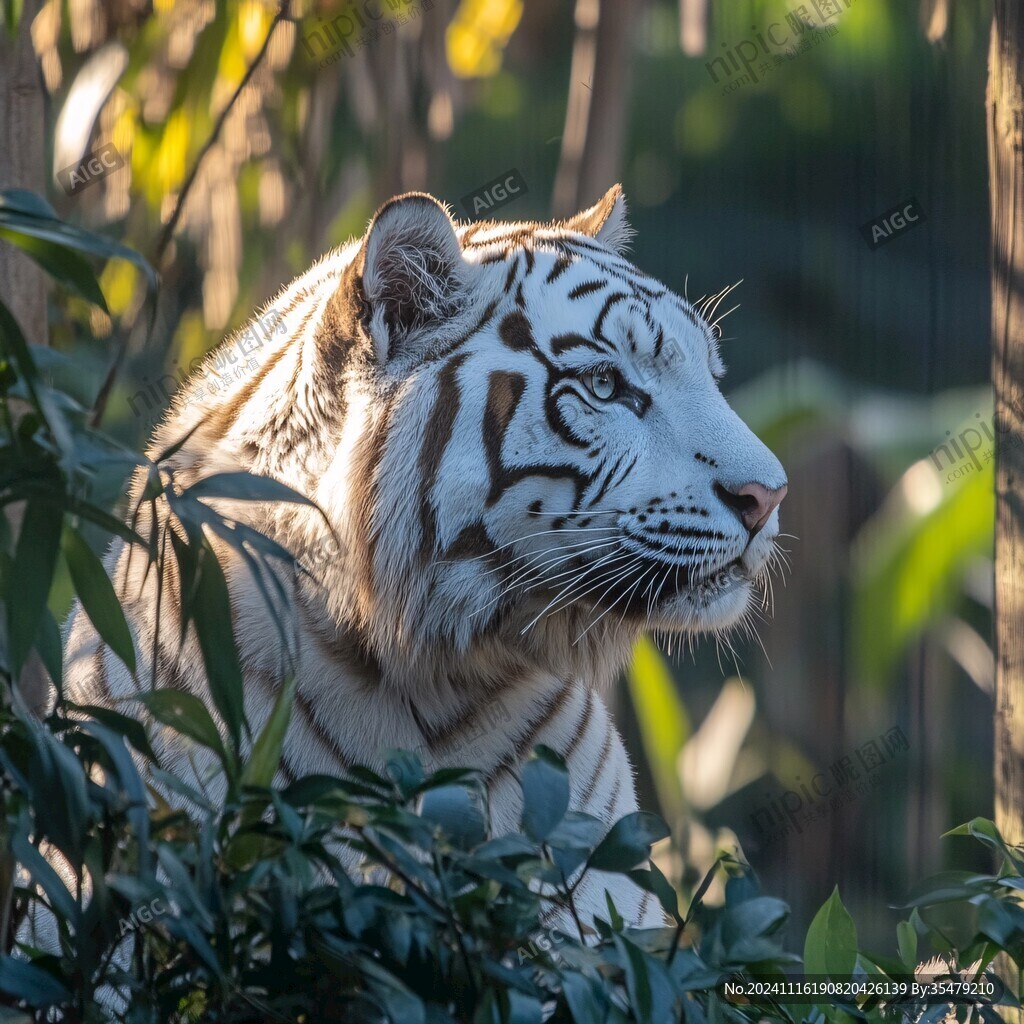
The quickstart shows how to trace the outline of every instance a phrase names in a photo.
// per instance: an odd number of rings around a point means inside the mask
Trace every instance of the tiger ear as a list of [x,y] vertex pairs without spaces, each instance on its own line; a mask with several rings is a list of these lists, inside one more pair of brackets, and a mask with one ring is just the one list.
[[621,255],[628,249],[634,232],[627,219],[627,206],[621,184],[614,184],[596,204],[563,222],[561,226],[569,230],[590,236]]
[[458,313],[470,268],[463,260],[461,247],[451,218],[441,203],[426,193],[409,193],[390,200],[379,209],[369,227],[360,255],[363,292],[368,309],[369,327],[378,361],[384,362],[396,355],[402,342],[426,327],[443,324]]

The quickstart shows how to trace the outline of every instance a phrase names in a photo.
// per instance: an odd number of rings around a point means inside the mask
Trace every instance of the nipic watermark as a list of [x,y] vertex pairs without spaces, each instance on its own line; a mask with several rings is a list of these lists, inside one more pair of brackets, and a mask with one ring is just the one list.
[[418,17],[423,12],[433,9],[434,0],[364,0],[350,4],[342,14],[318,22],[317,27],[304,34],[299,41],[309,60],[319,60],[318,67],[324,68],[344,57],[352,57],[356,49],[370,45],[382,35],[390,35],[399,27]]
[[769,797],[748,817],[765,845],[804,831],[804,826],[809,826],[878,786],[882,782],[879,769],[909,749],[909,743],[900,726],[895,726],[882,735],[861,745],[853,752],[842,756],[830,766],[829,773],[818,772],[806,783],[797,775],[798,787]]
[[187,398],[186,405],[201,398],[208,392],[212,397],[259,368],[259,361],[254,355],[275,334],[286,334],[287,328],[283,316],[274,308],[252,320],[229,341],[215,349],[210,374],[205,371],[207,356],[195,356],[186,368],[177,368],[176,374],[166,373],[152,383],[148,377],[143,377],[144,387],[128,398],[128,405],[135,417],[152,412],[159,416],[179,386],[191,377],[200,376],[204,381],[195,383]]
[[722,94],[731,93],[745,85],[756,83],[776,67],[800,55],[826,38],[833,36],[838,32],[837,26],[827,24],[851,6],[851,0],[813,0],[795,7],[786,14],[785,19],[788,28],[781,22],[773,22],[762,30],[752,25],[752,38],[744,39],[733,45],[722,43],[723,53],[707,62],[705,67],[714,84],[724,80]]
[[[996,441],[995,435],[1001,435],[999,443],[1001,451],[1020,442],[1011,435],[1013,423],[1001,421],[997,414],[984,419],[979,411],[974,414],[977,424],[964,428],[955,438],[951,431],[946,431],[947,441],[937,446],[929,455],[937,471],[948,470],[945,483],[950,483],[982,468],[984,463],[991,463],[994,457]],[[1013,412],[1018,419],[1024,419],[1024,407],[1018,399],[1009,403]],[[947,462],[943,466],[942,454]],[[982,460],[978,456],[979,450],[982,454]]]
[[58,171],[56,177],[63,190],[69,197],[76,195],[92,184],[125,165],[125,160],[112,143],[107,144],[88,154],[76,163]]

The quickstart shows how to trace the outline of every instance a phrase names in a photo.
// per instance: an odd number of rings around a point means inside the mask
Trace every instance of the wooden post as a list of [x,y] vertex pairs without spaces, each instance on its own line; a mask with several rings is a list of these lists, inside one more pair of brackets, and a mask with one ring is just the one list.
[[[46,134],[43,88],[40,69],[31,40],[31,23],[39,12],[40,0],[26,0],[15,35],[8,37],[0,20],[0,189],[13,187],[29,189],[45,195],[47,188],[44,142]],[[0,241],[0,298],[9,309],[30,343],[42,345],[47,342],[46,296],[46,279],[42,270],[26,256],[9,244]]]
[[[995,553],[995,820],[1005,839],[1012,844],[1024,843],[1024,11],[1019,0],[995,0],[990,45],[987,116],[992,237],[992,369],[997,437]],[[1001,972],[1016,992],[1020,980],[1007,960]],[[1006,1012],[1005,1019],[1020,1021],[1021,1014]]]

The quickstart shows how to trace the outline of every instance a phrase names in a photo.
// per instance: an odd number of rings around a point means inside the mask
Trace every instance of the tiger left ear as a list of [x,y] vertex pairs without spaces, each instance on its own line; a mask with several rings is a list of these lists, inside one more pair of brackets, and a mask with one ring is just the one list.
[[621,255],[628,249],[634,232],[627,220],[627,206],[621,184],[614,184],[597,203],[563,222],[561,226],[569,230],[590,236]]
[[470,268],[464,261],[453,223],[446,209],[433,197],[424,193],[409,193],[390,200],[380,208],[370,225],[356,264],[361,274],[363,292],[368,306],[370,330],[378,360],[385,362],[395,357],[424,328],[442,329],[461,309]]

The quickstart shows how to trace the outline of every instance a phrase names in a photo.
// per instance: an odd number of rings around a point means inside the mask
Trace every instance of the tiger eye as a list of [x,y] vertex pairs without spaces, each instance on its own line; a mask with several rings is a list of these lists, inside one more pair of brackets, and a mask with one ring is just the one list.
[[589,390],[598,398],[602,400],[610,400],[616,392],[616,379],[613,371],[596,370],[587,375],[586,382]]

